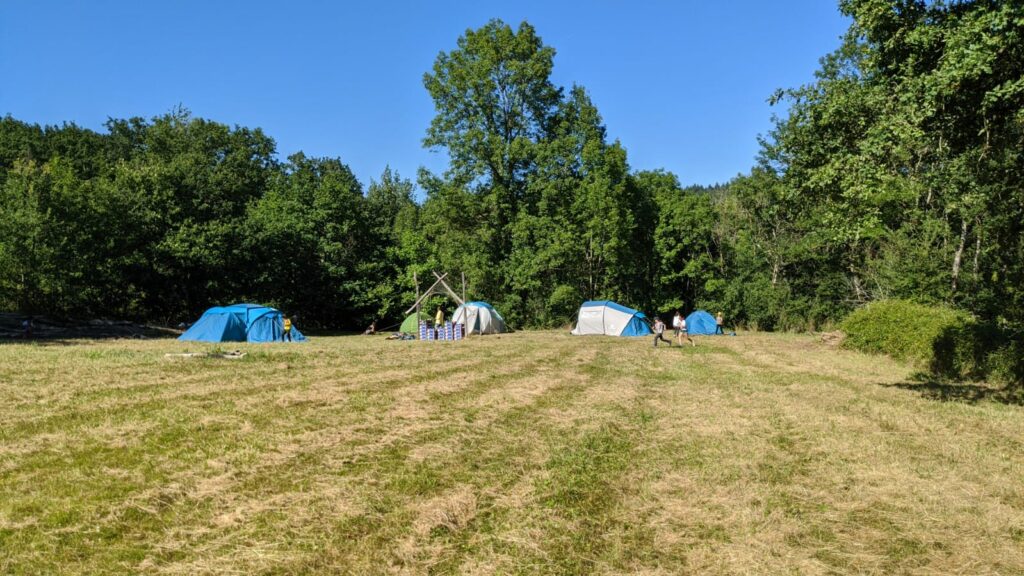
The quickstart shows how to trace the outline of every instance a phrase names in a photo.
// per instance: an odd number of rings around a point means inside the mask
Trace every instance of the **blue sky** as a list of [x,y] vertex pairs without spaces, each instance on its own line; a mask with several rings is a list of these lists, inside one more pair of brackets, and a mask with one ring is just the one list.
[[450,51],[466,28],[476,28],[496,17],[514,25],[526,19],[556,52],[553,80],[562,86],[584,85],[602,114],[610,137],[624,143],[633,169],[667,168],[687,184],[721,183],[750,168],[757,152],[756,136],[770,130],[773,110],[765,101],[775,89],[809,83],[821,57],[836,48],[848,23],[830,0],[733,1],[531,1],[510,3],[443,0],[416,2],[216,1],[0,1],[0,113],[33,123],[58,124],[65,121],[100,130],[107,117],[156,116],[180,104],[197,115],[225,123],[263,128],[276,142],[281,158],[302,149],[307,155],[341,157],[366,185],[388,165],[412,179],[420,165],[439,172],[445,167],[445,155],[423,149],[421,142],[434,111],[421,80],[440,50]]

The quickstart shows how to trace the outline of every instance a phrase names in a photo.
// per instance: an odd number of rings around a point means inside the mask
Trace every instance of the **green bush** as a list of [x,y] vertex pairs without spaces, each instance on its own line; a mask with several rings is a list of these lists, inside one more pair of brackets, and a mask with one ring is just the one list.
[[575,314],[582,299],[578,290],[571,286],[565,285],[559,285],[552,292],[547,301],[547,313],[549,317],[545,323],[546,326],[551,327],[563,325],[567,322],[573,322]]
[[1024,387],[1024,339],[1019,337],[1011,340],[989,354],[987,358],[987,366],[991,380],[1010,386]]
[[872,303],[853,312],[842,322],[841,327],[846,334],[845,346],[867,352],[888,354],[893,357],[910,361],[937,377],[979,379],[987,375],[987,357],[997,346],[998,336],[994,331],[980,324],[969,314],[942,306],[932,306],[901,300],[886,300]]

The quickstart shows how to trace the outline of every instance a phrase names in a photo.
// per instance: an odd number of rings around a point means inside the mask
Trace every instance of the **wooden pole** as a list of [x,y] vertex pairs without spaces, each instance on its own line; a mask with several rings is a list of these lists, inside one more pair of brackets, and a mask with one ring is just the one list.
[[416,286],[416,310],[417,326],[417,330],[419,330],[420,313],[419,302],[420,297],[420,293],[417,275],[414,270],[414,282]]
[[420,303],[432,295],[442,295],[442,291],[437,289],[439,285],[444,288],[444,293],[457,302],[460,300],[459,296],[444,282],[444,278],[447,274],[443,277],[440,277],[431,287],[421,293],[416,302],[404,312],[408,314],[415,310]]
[[465,276],[464,272],[461,273],[462,283],[462,294],[463,300],[465,303],[466,299],[466,285]]

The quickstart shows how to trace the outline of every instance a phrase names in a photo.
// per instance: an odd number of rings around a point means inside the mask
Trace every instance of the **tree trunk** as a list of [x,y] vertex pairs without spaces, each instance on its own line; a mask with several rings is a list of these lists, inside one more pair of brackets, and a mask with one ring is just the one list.
[[968,226],[967,220],[966,219],[962,221],[962,229],[960,237],[959,245],[956,251],[952,267],[952,284],[951,289],[953,294],[955,294],[957,290],[958,278],[961,267],[963,252],[965,248]]
[[595,291],[594,257],[593,251],[594,245],[592,234],[588,239],[588,245],[585,256],[588,272],[588,299],[593,299]]
[[863,303],[868,301],[868,297],[867,293],[861,285],[860,279],[851,266],[850,268],[851,276],[851,284],[854,290],[855,302]]
[[981,240],[979,230],[980,226],[976,226],[976,230],[975,233],[976,237],[975,250],[973,261],[973,272],[976,280],[978,276],[979,266],[979,260]]

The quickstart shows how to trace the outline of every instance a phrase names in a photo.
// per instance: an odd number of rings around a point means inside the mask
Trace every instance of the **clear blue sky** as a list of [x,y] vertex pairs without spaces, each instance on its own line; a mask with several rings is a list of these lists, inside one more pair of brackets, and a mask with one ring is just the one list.
[[263,128],[275,140],[281,158],[302,149],[307,155],[341,157],[366,185],[388,165],[413,180],[418,166],[443,171],[445,156],[422,149],[421,142],[434,110],[421,81],[439,52],[451,50],[462,33],[496,17],[514,25],[525,19],[535,26],[545,43],[556,49],[554,81],[563,86],[579,83],[587,88],[603,116],[611,138],[622,140],[634,169],[664,168],[677,174],[685,185],[723,182],[750,168],[757,150],[756,136],[768,131],[773,110],[765,101],[775,89],[809,82],[820,57],[836,48],[848,24],[831,0],[637,1],[556,1],[497,2],[440,0],[416,2],[213,1],[0,1],[0,114],[44,125],[68,121],[99,130],[107,117],[156,116],[180,104],[197,115],[229,124]]

